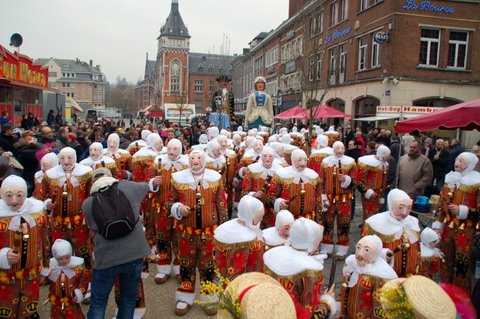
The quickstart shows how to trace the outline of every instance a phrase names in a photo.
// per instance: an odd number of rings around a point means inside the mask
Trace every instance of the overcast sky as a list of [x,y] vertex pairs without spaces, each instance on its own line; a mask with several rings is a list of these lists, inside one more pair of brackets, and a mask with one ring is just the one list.
[[[151,60],[156,59],[157,43],[160,29],[170,12],[171,0],[0,0],[1,17],[0,22],[0,44],[11,51],[15,50],[9,44],[12,33],[20,33],[24,39],[20,51],[33,59],[49,57],[71,59],[78,58],[86,63],[92,58],[94,65],[101,64],[101,69],[111,83],[115,83],[117,76],[125,77],[128,81],[134,83],[143,78],[146,52]],[[190,51],[195,52],[220,54],[224,35],[230,39],[230,54],[240,53],[259,32],[273,30],[288,18],[288,0],[179,0],[179,9],[191,37]]]

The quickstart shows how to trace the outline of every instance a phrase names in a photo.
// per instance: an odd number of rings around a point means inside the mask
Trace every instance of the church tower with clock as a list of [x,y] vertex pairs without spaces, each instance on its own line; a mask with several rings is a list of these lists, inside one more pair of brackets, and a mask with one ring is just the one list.
[[190,36],[180,14],[178,0],[172,0],[170,13],[164,25],[160,30],[160,34],[158,38],[158,49],[157,51],[155,87],[155,104],[159,106],[170,104],[184,105],[189,103],[188,99],[189,85],[189,66],[188,66],[190,46]]

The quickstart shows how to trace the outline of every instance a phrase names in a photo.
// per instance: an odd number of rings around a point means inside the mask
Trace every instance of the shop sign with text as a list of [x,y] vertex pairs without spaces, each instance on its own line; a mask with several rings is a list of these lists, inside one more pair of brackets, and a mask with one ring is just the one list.
[[36,64],[27,56],[15,52],[13,54],[0,45],[0,79],[3,78],[9,80],[37,86],[41,87],[48,88],[48,69],[40,65]]

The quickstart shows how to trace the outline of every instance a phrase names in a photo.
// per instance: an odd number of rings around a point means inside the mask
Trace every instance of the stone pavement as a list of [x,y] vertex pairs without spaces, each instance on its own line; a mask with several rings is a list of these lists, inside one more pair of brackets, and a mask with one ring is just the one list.
[[[156,285],[153,279],[155,272],[155,265],[150,265],[150,277],[144,281],[146,296],[146,310],[145,319],[154,319],[159,318],[163,319],[180,318],[174,314],[175,304],[175,291],[178,285],[176,279],[171,279],[166,283],[162,285]],[[350,248],[347,255],[354,253],[354,248],[356,243],[360,238],[360,233],[361,229],[359,228],[362,218],[362,212],[361,203],[359,199],[359,195],[357,192],[355,214],[350,231]],[[41,318],[50,318],[50,304],[46,305],[41,304],[47,297],[48,291],[48,287],[42,287],[40,295],[40,308],[39,313]],[[194,305],[187,315],[183,317],[188,319],[205,318],[214,318],[206,315],[198,305]],[[339,288],[342,278],[342,273],[343,261],[337,262],[336,275],[335,279],[337,284],[337,295],[339,295]],[[109,319],[113,317],[115,307],[112,293],[110,297],[105,319]],[[329,279],[332,260],[330,258],[325,261],[324,271],[325,279],[325,285],[327,285]],[[82,306],[85,316],[88,310],[88,306]],[[197,292],[199,286],[197,280]]]

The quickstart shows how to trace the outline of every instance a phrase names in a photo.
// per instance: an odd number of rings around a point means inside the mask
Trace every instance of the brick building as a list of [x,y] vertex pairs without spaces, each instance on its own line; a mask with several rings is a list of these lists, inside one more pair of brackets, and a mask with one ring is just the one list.
[[[430,107],[443,107],[480,97],[480,62],[478,48],[480,44],[479,30],[480,26],[480,1],[429,1],[411,0],[397,1],[375,0],[337,0],[331,1],[309,0],[289,0],[289,18],[255,46],[234,60],[234,91],[239,103],[250,93],[254,76],[263,74],[267,79],[267,89],[277,103],[276,113],[305,101],[306,97],[320,98],[321,94],[327,89],[324,103],[352,115],[356,125],[367,123],[393,127],[394,118],[415,116],[415,113],[401,114],[385,106],[427,106],[431,108],[417,108],[418,113],[434,109]],[[254,69],[248,69],[252,62]]]
[[55,89],[57,92],[73,99],[85,110],[92,108],[105,108],[106,88],[106,78],[100,69],[100,65],[94,65],[92,60],[87,63],[77,59],[71,59],[39,58],[35,62],[43,65],[48,68],[49,74],[49,87]]

